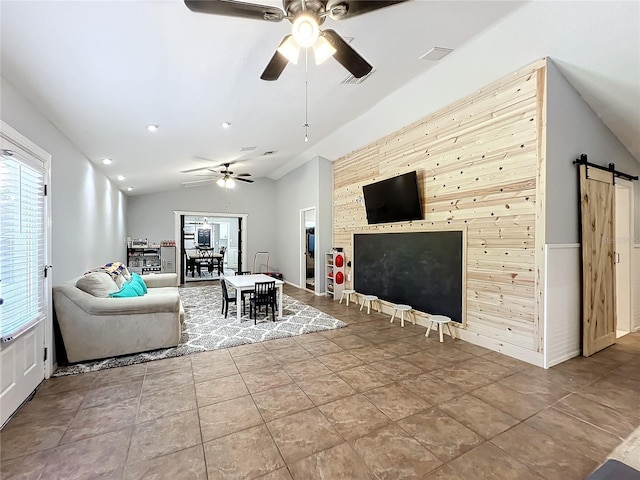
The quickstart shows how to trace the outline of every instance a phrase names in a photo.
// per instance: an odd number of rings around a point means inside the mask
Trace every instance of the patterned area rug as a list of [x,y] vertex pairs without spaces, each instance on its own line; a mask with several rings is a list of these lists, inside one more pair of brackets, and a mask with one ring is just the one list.
[[231,304],[227,320],[221,313],[222,301],[221,287],[217,284],[197,287],[180,288],[180,296],[185,312],[185,320],[182,326],[182,339],[177,347],[106,359],[60,366],[53,376],[61,376],[94,371],[211,350],[236,346],[268,340],[345,327],[345,323],[327,314],[284,294],[283,299],[283,318],[272,322],[271,316],[259,315],[257,325],[248,316],[249,309],[247,304],[247,315],[243,315],[241,323],[237,322],[235,306]]

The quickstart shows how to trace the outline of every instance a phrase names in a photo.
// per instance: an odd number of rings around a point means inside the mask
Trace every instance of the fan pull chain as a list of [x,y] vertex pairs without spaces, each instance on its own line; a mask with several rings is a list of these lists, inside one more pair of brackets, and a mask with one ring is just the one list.
[[305,49],[305,124],[303,125],[305,129],[305,134],[304,141],[307,142],[309,141],[308,136],[308,130],[310,126],[308,122],[308,49]]

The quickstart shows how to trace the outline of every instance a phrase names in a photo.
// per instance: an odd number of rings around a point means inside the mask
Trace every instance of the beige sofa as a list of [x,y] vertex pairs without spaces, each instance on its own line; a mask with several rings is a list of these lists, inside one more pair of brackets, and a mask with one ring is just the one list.
[[[181,322],[184,318],[184,312],[182,308],[178,291],[176,274],[153,274],[142,277],[149,291],[143,296],[128,298],[111,298],[101,292],[94,292],[97,297],[78,287],[80,277],[54,287],[53,292],[54,307],[69,362],[71,363],[141,352],[157,349],[177,346],[181,335]],[[119,289],[114,280],[113,292]]]

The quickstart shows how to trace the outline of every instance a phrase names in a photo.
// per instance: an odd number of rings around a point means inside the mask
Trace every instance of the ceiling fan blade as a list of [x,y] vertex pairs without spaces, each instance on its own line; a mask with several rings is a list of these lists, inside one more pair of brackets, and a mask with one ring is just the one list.
[[233,176],[234,180],[249,183],[254,183],[254,180],[246,179],[244,178],[234,177]]
[[[274,54],[263,72],[260,78],[267,81],[273,81],[277,80],[284,70],[288,63],[288,59],[277,50],[276,50]],[[280,44],[281,45],[285,43],[291,35],[286,35]]]
[[261,5],[230,0],[185,0],[186,6],[192,11],[199,13],[203,13],[227,16],[246,18],[279,22],[285,17],[284,13],[280,8],[265,5]]
[[181,171],[180,173],[191,173],[206,170],[210,170],[211,167],[201,167],[197,168],[188,170]]
[[328,29],[323,32],[328,41],[332,44],[336,51],[333,57],[356,78],[361,78],[370,73],[373,67],[350,46],[346,43],[338,33],[331,29]]
[[349,18],[376,10],[382,8],[405,2],[406,0],[336,0],[327,4],[327,11],[331,12],[330,17],[336,20]]
[[237,174],[237,176],[251,176],[251,174],[249,173],[241,173]]

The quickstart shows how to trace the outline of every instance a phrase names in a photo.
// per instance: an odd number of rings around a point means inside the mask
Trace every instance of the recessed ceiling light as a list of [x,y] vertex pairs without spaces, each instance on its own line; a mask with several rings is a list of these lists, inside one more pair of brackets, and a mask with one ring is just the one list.
[[112,164],[112,159],[108,158],[104,158],[102,161],[102,162],[104,165],[108,165]]
[[222,122],[221,127],[222,125],[222,128],[226,129],[230,127],[232,123],[224,121],[226,122]]
[[159,127],[159,125],[157,124],[150,124],[145,127],[151,132],[152,132],[156,131]]
[[453,51],[452,49],[441,47],[434,47],[421,56],[420,55],[419,59],[436,61],[440,60]]
[[125,180],[125,176],[121,175],[118,175],[117,178],[118,181],[122,181]]
[[133,187],[129,187],[128,186],[127,191],[132,191],[133,189]]

